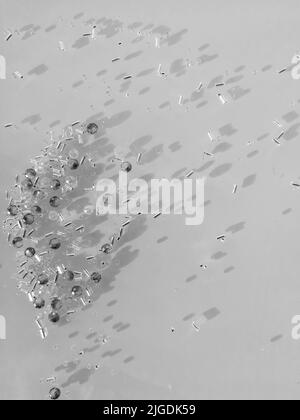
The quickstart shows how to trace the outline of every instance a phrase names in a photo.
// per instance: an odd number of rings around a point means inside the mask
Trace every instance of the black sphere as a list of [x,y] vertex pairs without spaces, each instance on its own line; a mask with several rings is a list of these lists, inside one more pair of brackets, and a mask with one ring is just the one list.
[[54,179],[52,180],[50,185],[53,190],[57,190],[61,187],[61,183],[58,179]]
[[101,281],[102,277],[100,273],[99,272],[95,272],[91,274],[91,277],[90,277],[93,282],[98,283]]
[[17,237],[13,239],[12,243],[15,248],[19,248],[23,247],[23,238],[21,237]]
[[40,206],[36,205],[35,204],[32,208],[32,212],[33,211],[38,214],[41,214],[42,212],[42,208]]
[[49,396],[51,400],[56,400],[60,398],[61,394],[61,393],[60,389],[59,389],[55,387],[56,388],[52,388],[49,392]]
[[87,132],[92,135],[95,135],[97,133],[98,129],[98,125],[94,123],[89,123],[87,126]]
[[62,309],[62,303],[60,299],[56,297],[52,299],[51,304],[51,308],[55,311],[60,311],[58,310]]
[[57,323],[60,319],[60,317],[58,313],[56,312],[51,312],[48,316],[49,321],[53,323]]
[[25,174],[25,176],[32,177],[36,177],[37,173],[36,172],[33,168],[28,168],[30,169],[26,169]]
[[26,257],[30,258],[34,257],[34,256],[36,253],[35,249],[31,247],[30,247],[26,249],[24,253]]
[[44,285],[48,284],[49,280],[49,277],[44,273],[40,273],[42,274],[39,274],[38,278],[38,282],[40,285]]
[[24,223],[27,225],[32,225],[34,222],[34,218],[33,214],[29,213],[27,214],[25,214],[23,218]]
[[72,295],[75,297],[81,297],[83,293],[83,291],[81,287],[79,286],[74,286],[71,291]]
[[27,179],[23,180],[21,186],[22,184],[23,189],[28,190],[32,189],[33,187],[33,183],[29,178],[25,178]]
[[132,164],[129,162],[122,162],[121,166],[121,170],[124,172],[125,172],[129,173],[132,169]]
[[49,201],[50,206],[55,208],[59,207],[60,203],[60,198],[56,196],[52,197],[51,197]]
[[64,280],[71,281],[73,281],[75,276],[74,272],[70,270],[68,270],[64,272],[63,276]]
[[38,297],[34,299],[34,303],[33,303],[35,308],[38,309],[42,309],[45,305],[45,300],[43,298],[39,297]]
[[58,238],[54,238],[50,240],[49,245],[51,249],[56,250],[60,248],[61,247],[61,243],[59,239]]
[[41,190],[35,190],[33,194],[33,196],[37,199],[41,200],[45,198],[45,193]]
[[76,159],[69,158],[68,161],[68,166],[71,170],[75,170],[78,169],[79,165],[79,161]]
[[107,254],[111,253],[112,249],[112,245],[110,244],[105,244],[101,247],[101,251],[106,254]]
[[18,207],[14,205],[10,205],[7,210],[8,214],[11,216],[15,216],[17,215],[19,211]]

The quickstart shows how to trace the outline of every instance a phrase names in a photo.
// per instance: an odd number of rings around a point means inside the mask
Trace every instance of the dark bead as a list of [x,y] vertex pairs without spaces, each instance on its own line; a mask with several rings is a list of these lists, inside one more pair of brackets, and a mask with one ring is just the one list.
[[69,158],[68,161],[68,165],[71,170],[75,170],[78,169],[79,165],[79,161],[77,159],[73,159]]
[[38,279],[38,283],[41,285],[45,285],[49,282],[49,278],[45,273],[41,273],[40,275],[39,273]]
[[59,207],[60,203],[60,198],[56,196],[52,197],[51,197],[49,201],[50,206],[55,208]]
[[45,305],[45,300],[43,298],[39,297],[38,297],[34,299],[34,303],[33,303],[35,308],[38,309],[42,309]]
[[43,191],[39,190],[35,190],[33,194],[33,196],[37,199],[41,200],[45,198],[45,193]]
[[25,254],[26,257],[31,258],[36,254],[36,252],[34,248],[30,247],[26,249],[24,254]]
[[125,172],[129,173],[132,169],[132,164],[129,162],[122,162],[121,166],[121,170],[124,172]]
[[32,189],[33,185],[33,183],[29,178],[25,178],[27,179],[23,180],[21,186],[22,184],[22,186],[25,190],[29,190]]
[[49,396],[51,400],[56,400],[60,398],[61,394],[61,393],[60,389],[56,388],[52,388],[49,392]]
[[17,215],[19,211],[18,207],[14,205],[10,205],[7,210],[9,215],[14,216],[16,216]]
[[98,283],[101,281],[102,277],[100,273],[99,272],[95,272],[91,274],[91,277],[90,277],[93,282]]
[[101,251],[106,254],[107,254],[111,253],[112,249],[112,245],[110,244],[105,244],[101,247]]
[[36,172],[33,168],[28,168],[30,169],[26,169],[25,174],[25,176],[32,177],[36,177],[37,173]]
[[51,312],[48,316],[49,321],[53,323],[57,323],[60,319],[60,317],[58,313],[56,312]]
[[89,123],[87,126],[87,132],[92,135],[95,135],[97,133],[98,129],[98,125],[94,123]]
[[17,237],[13,239],[12,243],[15,248],[19,248],[23,247],[23,238],[19,237]]
[[71,291],[72,295],[75,297],[81,297],[83,293],[83,291],[81,287],[79,286],[74,286]]
[[51,249],[56,250],[60,248],[61,246],[61,242],[58,240],[60,239],[54,238],[50,240],[49,245]]
[[40,214],[42,213],[42,208],[40,206],[36,205],[35,204],[32,208],[32,209],[35,213]]
[[61,187],[61,183],[58,179],[54,179],[52,180],[50,185],[53,190],[57,190]]
[[33,214],[29,213],[27,214],[25,214],[23,218],[24,223],[27,225],[32,225],[34,222],[34,218]]
[[74,272],[70,270],[68,270],[64,272],[63,276],[64,280],[71,281],[73,281],[75,276]]
[[53,298],[51,302],[51,306],[53,310],[58,311],[61,309],[62,309],[62,303],[60,299],[56,297],[54,298]]

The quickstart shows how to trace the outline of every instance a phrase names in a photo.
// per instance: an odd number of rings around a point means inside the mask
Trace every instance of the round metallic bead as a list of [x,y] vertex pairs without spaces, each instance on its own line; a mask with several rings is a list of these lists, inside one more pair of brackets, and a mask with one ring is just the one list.
[[32,225],[34,222],[35,221],[34,216],[32,213],[28,213],[23,216],[23,220],[26,225]]
[[56,400],[60,398],[61,394],[61,393],[60,389],[55,387],[56,388],[52,388],[49,392],[49,396],[51,400]]
[[26,249],[24,253],[25,256],[29,258],[33,258],[36,253],[35,249],[31,247],[30,247]]
[[59,239],[58,238],[54,238],[50,240],[49,243],[50,248],[54,250],[58,250],[61,246],[61,243]]
[[40,297],[36,297],[34,300],[33,304],[36,309],[42,309],[45,305],[45,301],[44,299]]
[[27,178],[26,179],[22,181],[21,186],[22,186],[24,190],[31,190],[33,187],[33,181],[32,183],[31,179]]
[[60,189],[61,185],[61,182],[57,179],[53,179],[51,182],[51,186],[50,184],[51,189],[56,190]]
[[68,166],[71,170],[75,170],[78,169],[79,165],[79,161],[76,159],[69,158],[68,161]]
[[12,241],[13,246],[16,248],[22,248],[23,246],[23,238],[21,237],[15,237]]
[[42,212],[42,208],[40,206],[36,205],[35,204],[32,208],[32,211],[37,214],[41,214]]
[[109,254],[111,253],[113,248],[112,245],[107,243],[108,244],[104,244],[101,248],[101,252],[106,253],[104,254]]
[[50,198],[49,202],[50,206],[56,208],[60,206],[60,202],[61,200],[59,197],[55,196],[54,196]]
[[41,190],[35,190],[33,194],[34,198],[38,200],[41,200],[45,198],[45,193]]
[[49,312],[48,318],[50,322],[55,323],[59,322],[60,318],[59,314],[56,312],[51,312],[50,314]]
[[73,281],[75,277],[75,275],[73,271],[69,270],[68,270],[64,272],[63,275],[63,279],[69,281]]
[[28,168],[27,170],[26,168],[25,175],[27,177],[36,177],[37,173],[36,172],[33,168]]
[[97,133],[98,129],[98,125],[94,123],[89,123],[86,128],[87,132],[92,135],[95,135]]
[[83,291],[81,287],[82,286],[74,286],[71,291],[72,296],[77,297],[81,297],[83,293]]
[[49,280],[49,277],[44,273],[42,273],[38,275],[38,279],[37,280],[40,285],[44,285],[48,284]]
[[62,309],[62,303],[60,299],[56,297],[54,297],[51,302],[51,307],[54,311],[58,311]]
[[7,209],[8,214],[11,216],[16,216],[18,214],[19,210],[19,208],[15,205],[10,205]]
[[126,162],[122,162],[121,165],[121,169],[124,173],[125,172],[129,173],[132,169],[132,164],[130,162],[124,161]]
[[90,279],[95,283],[100,283],[100,282],[102,279],[102,277],[100,273],[99,272],[95,272],[91,274]]

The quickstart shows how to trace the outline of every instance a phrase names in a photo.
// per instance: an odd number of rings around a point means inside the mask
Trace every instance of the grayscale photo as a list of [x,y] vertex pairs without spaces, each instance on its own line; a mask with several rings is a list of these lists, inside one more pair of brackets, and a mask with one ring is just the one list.
[[205,400],[299,400],[300,385],[300,269],[298,251],[300,232],[300,167],[297,162],[300,151],[300,0],[0,0],[0,209],[1,215],[0,250],[0,400],[97,401],[90,414],[127,417],[200,416],[200,403]]

